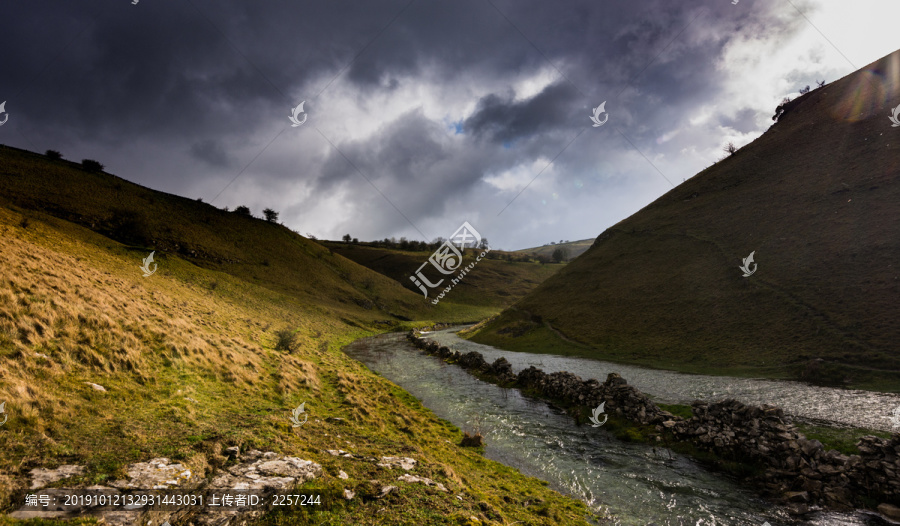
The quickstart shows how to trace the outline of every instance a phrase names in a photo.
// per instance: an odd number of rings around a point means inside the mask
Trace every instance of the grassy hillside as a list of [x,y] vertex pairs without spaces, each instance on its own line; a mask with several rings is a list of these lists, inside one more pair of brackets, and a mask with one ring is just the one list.
[[472,320],[493,313],[497,309],[466,308],[458,304],[432,305],[419,294],[413,294],[394,281],[371,272],[281,225],[217,208],[201,202],[148,189],[109,174],[85,172],[76,163],[48,160],[44,156],[0,145],[0,202],[32,211],[40,211],[91,229],[134,250],[131,255],[138,263],[153,250],[161,272],[165,271],[169,258],[176,257],[213,272],[207,286],[215,287],[216,275],[225,274],[309,301],[340,315],[352,312],[352,318],[365,324],[384,326],[411,319]]
[[[544,484],[458,446],[462,432],[424,408],[411,396],[340,352],[342,345],[386,326],[403,327],[401,316],[423,318],[434,311],[414,309],[418,298],[393,282],[277,225],[227,214],[195,202],[147,190],[103,174],[89,175],[65,163],[50,163],[33,154],[4,149],[0,153],[0,364],[0,401],[5,401],[9,419],[0,431],[0,511],[11,510],[10,490],[25,487],[29,469],[75,463],[87,466],[87,473],[65,484],[101,484],[124,476],[124,466],[162,455],[180,461],[201,477],[224,461],[223,448],[233,445],[275,451],[322,463],[326,474],[304,487],[311,491],[335,492],[364,487],[371,478],[388,485],[398,476],[367,464],[325,454],[324,449],[342,449],[367,456],[400,455],[418,459],[422,474],[448,486],[448,494],[401,483],[400,492],[379,500],[332,500],[327,513],[313,520],[302,515],[279,517],[279,524],[362,524],[387,523],[464,524],[471,515],[485,521],[583,525],[584,505],[547,489]],[[275,350],[275,330],[293,329],[298,342],[294,352]],[[111,217],[112,204],[136,218],[139,238]],[[296,432],[289,424],[290,410],[305,401],[310,420]],[[145,279],[138,267],[150,248],[156,248],[159,271]],[[103,234],[109,234],[142,246],[126,245]],[[85,382],[100,384],[107,392],[96,391]],[[350,474],[346,481],[336,477],[340,469]],[[0,514],[0,524],[17,524]]]
[[[760,138],[682,184],[637,213],[603,232],[588,251],[495,319],[474,331],[473,340],[515,350],[569,354],[692,372],[802,378],[825,383],[847,383],[864,388],[900,390],[900,129],[890,127],[890,108],[900,103],[900,51],[796,100],[785,114]],[[737,267],[754,250],[758,271],[746,279]]]
[[[540,264],[534,261],[509,261],[505,259],[482,259],[477,265],[439,304],[452,309],[457,306],[494,308],[498,311],[520,299],[563,266],[562,264]],[[424,296],[409,278],[432,255],[431,251],[407,251],[339,242],[323,242],[328,248],[342,256],[392,279],[424,300]],[[464,261],[468,264],[472,251],[467,254]],[[430,291],[429,300],[434,297]]]
[[542,256],[550,259],[554,251],[559,248],[563,248],[567,250],[569,255],[569,260],[574,259],[584,253],[592,246],[594,239],[586,239],[562,243],[558,243],[554,245],[548,245],[518,250],[511,253],[516,254],[521,254],[533,256]]

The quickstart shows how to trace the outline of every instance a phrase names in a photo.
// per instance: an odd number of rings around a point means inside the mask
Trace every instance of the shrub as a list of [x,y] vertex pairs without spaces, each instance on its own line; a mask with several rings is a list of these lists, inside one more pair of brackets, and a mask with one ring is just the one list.
[[95,160],[87,159],[83,159],[81,163],[83,169],[92,172],[98,172],[103,171],[104,165]]
[[133,210],[123,209],[113,209],[111,214],[101,229],[109,236],[117,241],[129,244],[146,244],[151,238],[147,220],[144,215]]
[[552,252],[551,258],[554,262],[559,263],[568,260],[569,256],[568,250],[564,248],[557,248]]
[[262,211],[266,220],[267,221],[273,223],[277,222],[279,215],[280,214],[271,208],[267,208]]
[[461,441],[460,446],[465,447],[480,447],[484,446],[483,437],[480,433],[476,433],[472,437],[468,432],[464,432],[464,436]]
[[805,88],[801,88],[798,92],[802,95],[810,92],[810,87],[808,84]]
[[240,205],[235,208],[233,212],[243,215],[251,216],[252,215],[250,210],[247,206]]
[[724,148],[723,146],[723,151],[732,155],[737,151],[737,147],[732,143],[734,142],[729,142]]
[[47,150],[45,154],[47,158],[54,160],[58,160],[62,158],[62,154],[60,152],[53,150]]
[[345,234],[342,238],[342,239],[345,243],[349,243],[352,239],[351,235],[349,234]]
[[275,331],[276,341],[275,350],[285,351],[290,353],[294,352],[297,344],[296,342],[297,336],[295,332],[288,328]]
[[775,114],[772,118],[772,120],[777,122],[780,117],[784,111],[784,107],[792,100],[786,96],[782,101],[780,105],[776,107]]

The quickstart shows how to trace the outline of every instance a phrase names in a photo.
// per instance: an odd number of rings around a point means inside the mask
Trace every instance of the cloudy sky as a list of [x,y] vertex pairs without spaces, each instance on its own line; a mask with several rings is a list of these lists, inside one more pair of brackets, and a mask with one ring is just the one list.
[[[819,80],[834,81],[897,49],[900,3],[895,0],[428,0],[328,1],[268,0],[21,0],[3,5],[4,30],[0,33],[0,95],[9,119],[0,129],[0,143],[41,152],[56,148],[69,160],[97,159],[107,171],[148,187],[232,208],[244,204],[258,216],[265,207],[277,209],[287,227],[333,240],[348,232],[364,241],[394,236],[421,240],[448,236],[467,220],[496,248],[517,249],[559,240],[592,238],[722,157],[725,143],[746,144],[767,130],[778,101]],[[602,126],[592,127],[591,110],[605,101]],[[302,126],[291,127],[290,115],[303,100]]]

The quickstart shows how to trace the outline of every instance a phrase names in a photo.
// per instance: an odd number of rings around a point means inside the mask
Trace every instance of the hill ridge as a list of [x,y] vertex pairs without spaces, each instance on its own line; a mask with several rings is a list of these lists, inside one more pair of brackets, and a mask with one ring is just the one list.
[[[633,214],[600,233],[587,251],[515,304],[565,334],[592,349],[572,349],[527,317],[509,309],[473,333],[473,340],[513,350],[569,353],[615,361],[695,372],[740,374],[766,366],[770,376],[898,390],[900,379],[887,374],[900,369],[900,277],[895,266],[900,257],[900,139],[887,117],[887,107],[900,102],[900,50],[838,80],[795,99],[765,133],[730,156],[710,166]],[[758,271],[745,279],[739,269],[741,259],[754,252]],[[886,374],[863,373],[864,368],[873,368]]]

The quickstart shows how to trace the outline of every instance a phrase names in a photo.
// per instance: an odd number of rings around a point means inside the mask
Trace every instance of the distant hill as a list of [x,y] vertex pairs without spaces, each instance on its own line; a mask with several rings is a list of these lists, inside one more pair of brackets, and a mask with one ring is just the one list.
[[569,260],[575,259],[590,248],[595,239],[586,239],[575,241],[565,242],[518,250],[511,253],[516,254],[524,254],[536,256],[543,256],[549,259],[557,248],[563,248],[568,251]]
[[[507,253],[513,256],[519,254],[492,251],[489,258],[483,259],[477,265],[442,302],[461,305],[502,308],[510,305],[532,290],[564,265],[558,264],[541,264],[535,261],[511,261],[506,258]],[[407,251],[384,247],[322,240],[324,246],[346,258],[397,281],[401,285],[424,299],[422,295],[409,278],[431,255],[432,251]]]
[[[509,309],[474,332],[473,340],[515,350],[564,353],[685,371],[798,378],[825,383],[849,383],[856,386],[900,390],[900,128],[892,127],[888,117],[900,101],[900,52],[896,52],[833,83],[797,98],[763,136],[683,183],[632,216],[604,231],[586,252]],[[747,278],[738,267],[753,252],[757,271]]]

